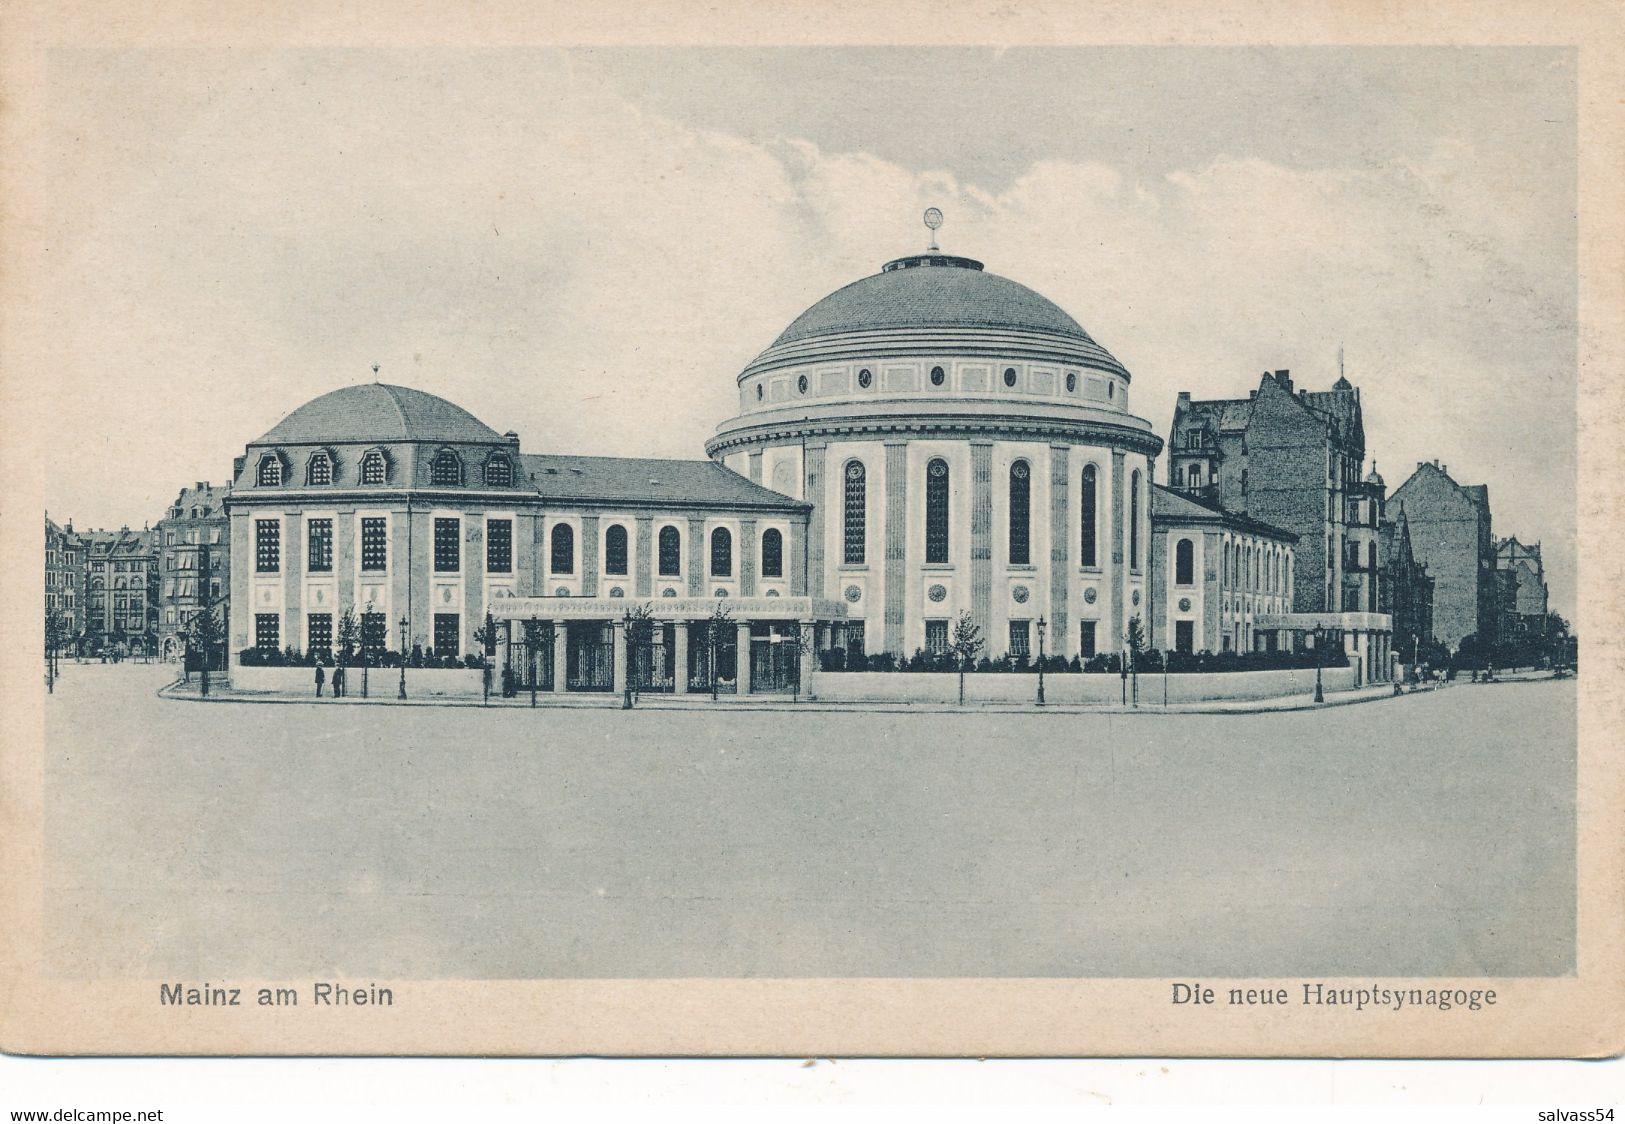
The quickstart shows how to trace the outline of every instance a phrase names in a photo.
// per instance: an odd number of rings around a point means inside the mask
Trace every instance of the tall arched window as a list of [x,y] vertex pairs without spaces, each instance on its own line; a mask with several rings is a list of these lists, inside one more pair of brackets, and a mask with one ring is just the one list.
[[1227,589],[1230,585],[1233,561],[1233,544],[1227,541],[1223,545],[1221,571],[1221,587]]
[[361,465],[361,483],[368,485],[384,484],[386,475],[386,466],[383,454],[376,450],[364,454]]
[[1138,570],[1140,566],[1140,553],[1141,473],[1137,469],[1131,474],[1130,519],[1130,570]]
[[323,486],[332,484],[333,478],[332,460],[326,452],[319,451],[311,455],[307,465],[307,484],[314,486]]
[[1097,564],[1097,469],[1091,464],[1083,468],[1080,492],[1080,508],[1081,540],[1080,565],[1094,568]]
[[1030,541],[1030,495],[1031,491],[1030,468],[1025,460],[1017,460],[1010,467],[1008,495],[1009,503],[1009,564],[1014,565],[1029,565],[1031,560]]
[[681,572],[681,534],[677,527],[669,524],[661,528],[658,538],[658,566],[660,576],[679,576]]
[[761,576],[765,578],[783,578],[783,541],[782,534],[778,529],[770,528],[763,532],[761,543]]
[[574,574],[574,530],[572,524],[560,523],[554,526],[551,532],[550,569],[553,574]]
[[843,476],[843,563],[851,565],[860,565],[866,562],[866,468],[862,461],[853,460],[846,463]]
[[1193,464],[1188,466],[1187,475],[1187,486],[1192,489],[1199,487],[1201,482],[1201,470],[1199,465]]
[[1194,545],[1190,539],[1180,539],[1176,546],[1175,570],[1176,568],[1175,580],[1177,585],[1186,586],[1194,584]]
[[931,564],[946,564],[949,560],[950,539],[949,530],[949,468],[946,461],[940,458],[934,458],[927,464],[926,497],[926,563]]
[[462,484],[462,465],[456,454],[451,449],[443,449],[435,457],[431,465],[431,485],[457,486]]
[[612,524],[606,529],[604,545],[605,557],[605,573],[612,575],[626,575],[628,571],[628,536],[626,528],[619,524]]
[[257,472],[257,482],[259,486],[280,486],[283,481],[283,467],[280,459],[272,454],[265,454],[259,462]]
[[715,577],[732,577],[732,543],[730,531],[724,527],[718,527],[713,530],[710,541],[711,565],[711,574]]
[[492,457],[486,462],[484,470],[485,484],[489,487],[511,487],[513,483],[513,467],[511,461],[504,455],[499,454]]

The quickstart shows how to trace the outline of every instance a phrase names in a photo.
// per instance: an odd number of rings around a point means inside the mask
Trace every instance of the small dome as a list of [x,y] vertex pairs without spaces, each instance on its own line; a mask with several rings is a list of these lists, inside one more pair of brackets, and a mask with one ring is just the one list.
[[769,351],[803,341],[844,334],[894,330],[986,329],[1041,333],[1075,342],[1101,366],[1127,375],[1117,360],[1096,343],[1074,319],[1048,299],[1019,283],[984,271],[981,261],[941,254],[923,254],[889,261],[880,273],[860,279],[828,295],[801,314],[777,337]]
[[1365,478],[1365,483],[1377,486],[1384,486],[1384,481],[1377,469],[1376,461],[1373,460],[1372,468]]
[[406,387],[377,383],[364,383],[329,392],[297,408],[254,444],[289,444],[323,442],[501,442],[504,438],[465,410],[440,397]]

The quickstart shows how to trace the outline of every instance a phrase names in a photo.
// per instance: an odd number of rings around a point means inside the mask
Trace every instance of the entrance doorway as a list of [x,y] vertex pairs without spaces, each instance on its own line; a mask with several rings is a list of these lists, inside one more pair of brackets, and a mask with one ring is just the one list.
[[566,686],[569,691],[608,692],[614,689],[614,648],[613,625],[608,624],[571,622],[567,626],[567,653]]
[[788,692],[799,689],[800,655],[797,626],[791,624],[752,624],[751,629],[751,689],[753,693]]

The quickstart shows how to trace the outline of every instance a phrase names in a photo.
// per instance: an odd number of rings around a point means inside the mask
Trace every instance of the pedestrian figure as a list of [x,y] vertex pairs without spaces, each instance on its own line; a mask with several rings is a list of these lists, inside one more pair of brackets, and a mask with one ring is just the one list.
[[314,678],[316,698],[322,697],[323,689],[326,680],[325,671],[322,665],[318,663],[315,668]]
[[341,664],[335,668],[333,675],[333,698],[344,697],[345,683],[345,673],[343,665]]

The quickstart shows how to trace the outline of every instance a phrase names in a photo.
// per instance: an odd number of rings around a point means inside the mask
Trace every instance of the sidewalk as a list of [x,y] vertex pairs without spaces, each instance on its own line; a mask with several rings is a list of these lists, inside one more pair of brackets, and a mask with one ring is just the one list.
[[[1117,704],[1051,704],[1040,708],[1033,703],[995,702],[958,704],[937,702],[877,701],[827,701],[773,694],[739,696],[722,694],[713,702],[709,694],[644,694],[636,700],[635,709],[657,711],[733,710],[754,712],[941,713],[1171,714],[1250,714],[1306,710],[1371,702],[1394,697],[1392,684],[1384,683],[1326,695],[1325,703],[1314,703],[1312,693],[1265,699],[1221,700],[1163,705],[1145,698],[1138,706]],[[180,701],[330,706],[372,706],[467,707],[490,709],[531,709],[528,692],[511,699],[493,695],[487,702],[477,697],[433,697],[399,699],[395,682],[371,691],[367,699],[355,694],[340,699],[235,691],[212,683],[208,698],[201,697],[196,679],[189,684],[175,682],[157,691],[162,698]],[[535,709],[620,710],[623,697],[617,694],[565,694],[538,692]]]

